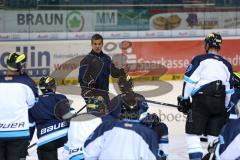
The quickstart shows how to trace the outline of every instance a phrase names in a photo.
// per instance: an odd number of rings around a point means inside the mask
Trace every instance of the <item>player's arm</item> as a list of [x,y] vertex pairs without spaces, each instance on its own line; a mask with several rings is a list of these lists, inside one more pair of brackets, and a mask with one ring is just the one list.
[[200,78],[202,67],[198,64],[200,64],[200,61],[198,59],[198,57],[197,57],[193,59],[191,63],[188,67],[184,75],[184,81],[183,86],[182,95],[178,96],[178,99],[177,97],[179,107],[178,108],[179,111],[184,113],[187,114],[191,106],[190,98],[194,93],[194,88],[195,86],[198,82]]
[[120,68],[120,69],[116,67],[114,63],[112,61],[111,64],[111,68],[110,73],[111,71],[111,76],[115,78],[118,78],[122,76],[126,76],[126,75],[128,71],[128,66],[123,67],[125,68]]
[[36,125],[35,127],[36,123],[35,125],[35,120],[32,114],[32,109],[30,109],[28,110],[29,120],[29,124],[30,136],[30,140],[31,142],[35,129]]

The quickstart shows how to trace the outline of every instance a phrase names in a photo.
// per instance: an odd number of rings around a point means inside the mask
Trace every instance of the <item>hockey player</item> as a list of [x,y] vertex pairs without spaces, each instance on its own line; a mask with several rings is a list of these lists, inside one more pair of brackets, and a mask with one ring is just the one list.
[[[215,33],[212,33],[207,35],[205,39],[205,46],[206,54],[201,55],[194,57],[191,63],[188,67],[185,74],[184,79],[183,91],[182,96],[178,96],[178,101],[180,106],[178,110],[188,115],[185,130],[187,135],[188,153],[190,159],[202,159],[202,148],[200,144],[199,136],[203,134],[208,134],[208,141],[211,143],[220,133],[221,129],[228,119],[228,115],[226,107],[229,103],[231,94],[233,93],[232,84],[232,68],[231,64],[222,57],[219,52],[222,44],[222,39],[220,35]],[[192,104],[190,101],[190,97],[192,97]]]
[[30,134],[29,129],[28,113],[28,109],[32,107],[35,103],[35,99],[38,95],[38,91],[36,85],[33,80],[24,73],[24,71],[26,60],[26,55],[21,52],[13,52],[8,55],[7,60],[7,75],[0,75],[0,108],[1,112],[0,117],[0,160],[15,160],[24,159],[27,154],[27,148],[29,144],[29,138]]
[[[227,110],[229,114],[229,121],[234,120],[232,119],[237,119],[237,116],[235,112],[235,106],[237,103],[239,99],[240,101],[240,74],[239,74],[235,72],[233,74],[233,80],[234,92],[231,97],[229,104],[227,108]],[[207,138],[206,140],[207,137],[200,137],[202,138],[201,141],[207,142]]]
[[210,144],[208,148],[209,153],[202,159],[205,160],[239,160],[240,158],[240,100],[239,100],[235,107],[235,112],[237,116],[236,119],[233,119],[230,121],[224,126],[218,139]]
[[126,103],[133,100],[136,100],[137,105],[139,109],[140,119],[139,119],[143,125],[144,124],[155,131],[156,132],[158,136],[159,150],[160,155],[163,160],[167,158],[168,152],[168,128],[166,124],[162,123],[159,117],[155,114],[151,114],[147,113],[148,107],[148,105],[144,97],[144,96],[141,95],[133,91],[133,85],[134,87],[133,80],[128,76],[123,76],[118,78],[118,86],[121,92],[122,93],[112,99],[110,103],[110,107],[113,111],[110,114],[117,118],[120,118],[121,114],[122,106]]
[[100,96],[104,97],[104,103],[108,106],[110,101],[108,93],[109,89],[109,75],[110,75],[115,78],[125,75],[127,71],[127,67],[126,66],[125,71],[122,67],[121,69],[116,68],[111,59],[107,54],[103,53],[102,49],[103,45],[103,38],[102,36],[98,34],[94,34],[91,39],[91,43],[92,49],[90,53],[80,62],[79,74],[78,78],[82,90],[81,94],[86,101],[89,101],[84,97],[91,97],[93,96],[88,93],[93,94],[93,92],[95,97]]
[[159,159],[158,152],[157,134],[151,129],[146,126],[139,121],[140,115],[140,109],[137,104],[136,99],[129,99],[128,101],[123,103],[120,116],[120,120],[106,121],[101,124],[95,130],[88,138],[85,143],[83,151],[84,153],[84,157],[86,160],[109,159],[129,159],[154,160]]
[[90,97],[92,98],[88,98],[87,105],[86,104],[87,113],[91,114],[92,112],[97,113],[89,119],[85,118],[87,119],[82,120],[81,114],[71,119],[69,128],[68,133],[68,140],[64,147],[64,155],[65,159],[74,160],[83,160],[84,158],[82,148],[84,144],[84,143],[88,137],[102,122],[107,121],[111,121],[115,118],[109,115],[104,115],[105,111],[104,110],[106,106],[104,105],[102,97]]
[[229,118],[230,120],[235,119],[237,119],[237,116],[235,112],[235,107],[237,103],[240,99],[240,74],[239,74],[235,72],[233,75],[233,80],[234,90],[234,94],[232,94],[230,102],[228,106],[228,111],[230,114]]
[[[122,104],[130,99],[136,99],[138,104],[136,105],[138,105],[140,109],[140,113],[142,116],[146,116],[146,110],[147,112],[148,108],[148,105],[146,101],[145,100],[144,96],[141,95],[133,91],[133,85],[134,87],[133,80],[128,76],[120,76],[118,80],[118,86],[121,92],[122,93],[118,95],[113,98],[110,103],[110,107],[112,111],[110,114],[115,117],[118,118],[119,118],[120,114],[121,114]],[[145,114],[141,114],[144,113],[145,113]]]
[[45,76],[40,79],[39,83],[39,87],[42,93],[42,94],[39,98],[38,102],[29,110],[29,120],[31,123],[31,137],[33,136],[34,130],[36,126],[37,132],[38,141],[37,144],[37,149],[38,159],[41,160],[57,160],[58,156],[57,152],[58,148],[62,147],[67,140],[67,132],[69,125],[69,123],[58,119],[55,116],[54,109],[56,104],[61,102],[62,101],[68,101],[65,95],[55,93],[56,89],[56,84],[55,79],[49,76]]

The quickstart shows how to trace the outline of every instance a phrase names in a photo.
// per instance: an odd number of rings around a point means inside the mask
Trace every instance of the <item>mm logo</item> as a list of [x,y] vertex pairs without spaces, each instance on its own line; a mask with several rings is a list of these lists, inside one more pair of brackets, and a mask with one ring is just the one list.
[[82,31],[82,30],[84,26],[84,17],[79,13],[81,12],[74,11],[72,12],[71,12],[67,15],[66,20],[66,26],[68,30],[69,31],[73,32],[77,32]]
[[110,10],[108,11],[97,11],[96,14],[96,25],[117,25],[117,11],[115,10]]

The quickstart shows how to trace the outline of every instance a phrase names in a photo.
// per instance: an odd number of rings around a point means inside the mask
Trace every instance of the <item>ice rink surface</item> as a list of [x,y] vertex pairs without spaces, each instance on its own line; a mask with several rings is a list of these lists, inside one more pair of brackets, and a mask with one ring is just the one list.
[[[163,106],[155,104],[148,103],[149,107],[149,112],[153,113],[153,112],[158,114],[163,122],[166,123],[169,129],[169,155],[168,160],[188,160],[186,141],[184,131],[186,119],[186,116],[180,113],[177,109],[173,107]],[[157,96],[150,97],[152,96],[146,96],[146,99],[173,104],[177,104],[177,96],[181,94],[183,81],[154,81],[150,82],[135,82],[136,88],[135,86],[133,90],[145,96],[152,92],[159,92],[159,94],[153,93]],[[67,94],[66,96],[73,101],[72,106],[76,109],[81,108],[85,103],[83,99],[80,95],[75,95]],[[26,160],[37,160],[36,145],[29,150],[29,156]],[[112,84],[110,84],[110,93],[117,94]],[[62,151],[62,147],[59,151],[59,160],[63,160],[61,155]],[[66,90],[69,88],[66,86],[62,87],[59,87],[61,92],[61,90]],[[31,143],[37,142],[37,139],[35,136]],[[206,148],[206,143],[202,143],[203,147]]]

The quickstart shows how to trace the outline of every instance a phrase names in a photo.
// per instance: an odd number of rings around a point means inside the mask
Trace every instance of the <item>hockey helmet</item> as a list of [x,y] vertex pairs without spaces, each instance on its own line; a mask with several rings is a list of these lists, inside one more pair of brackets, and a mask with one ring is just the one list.
[[132,90],[134,83],[133,85],[133,81],[131,77],[129,76],[122,76],[118,78],[118,84],[119,88],[122,93],[128,92]]
[[234,72],[233,75],[233,82],[234,88],[239,88],[240,90],[240,73],[238,73]]
[[215,33],[211,33],[207,35],[204,41],[205,41],[205,46],[209,46],[206,48],[213,48],[220,49],[221,47],[222,42],[222,38],[220,34]]
[[121,100],[122,103],[121,108],[121,116],[120,116],[121,118],[130,119],[139,119],[141,113],[140,112],[140,108],[138,104],[139,99],[135,97],[133,92],[129,92],[131,93],[124,94],[122,95]]
[[21,70],[24,66],[26,62],[26,58],[27,59],[25,54],[22,52],[12,52],[14,53],[10,53],[7,58],[7,68],[12,71],[21,71]]
[[56,83],[54,78],[49,76],[45,76],[41,78],[39,82],[39,87],[43,94],[50,92],[54,92],[54,91],[56,88]]

